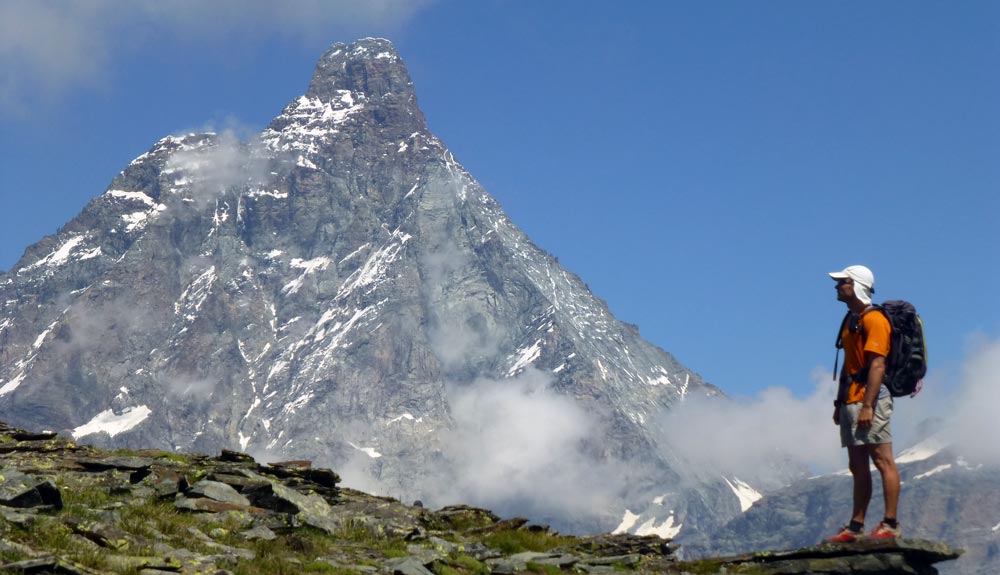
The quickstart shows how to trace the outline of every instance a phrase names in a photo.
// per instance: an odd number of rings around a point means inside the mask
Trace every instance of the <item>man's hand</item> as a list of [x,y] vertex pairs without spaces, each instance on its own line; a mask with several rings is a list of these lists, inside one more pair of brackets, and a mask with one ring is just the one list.
[[857,423],[858,427],[870,427],[872,424],[874,413],[874,408],[870,406],[863,405],[859,414]]
[[871,427],[874,415],[874,406],[877,400],[885,371],[886,361],[884,356],[877,355],[872,352],[865,352],[865,356],[868,367],[868,376],[863,403],[857,422],[858,427],[863,428],[867,428]]
[[835,407],[833,415],[833,421],[835,425],[839,426],[840,424],[840,413],[841,407],[836,405],[835,406]]

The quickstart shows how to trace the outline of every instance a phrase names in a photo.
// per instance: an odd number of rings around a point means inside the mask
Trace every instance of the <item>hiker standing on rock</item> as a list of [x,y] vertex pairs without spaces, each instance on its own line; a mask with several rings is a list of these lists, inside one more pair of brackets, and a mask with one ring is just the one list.
[[840,372],[838,394],[834,404],[833,422],[840,426],[841,444],[848,450],[849,468],[853,478],[853,514],[849,523],[836,535],[826,540],[830,542],[854,542],[864,537],[864,521],[873,490],[869,460],[881,474],[885,506],[885,517],[869,536],[875,538],[901,537],[901,531],[897,522],[897,510],[900,487],[899,475],[894,459],[889,421],[893,410],[893,402],[888,390],[882,383],[886,368],[886,357],[889,353],[891,328],[889,320],[872,305],[871,295],[874,291],[874,275],[866,266],[852,265],[842,271],[828,274],[836,281],[837,299],[845,303],[849,310],[841,327],[840,336],[845,355],[843,368]]

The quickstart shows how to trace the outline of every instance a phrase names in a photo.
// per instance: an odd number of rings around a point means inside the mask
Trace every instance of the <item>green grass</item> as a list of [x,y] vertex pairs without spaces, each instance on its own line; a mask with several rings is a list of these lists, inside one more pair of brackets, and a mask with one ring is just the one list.
[[106,507],[118,500],[110,494],[109,490],[105,485],[80,482],[71,482],[62,477],[57,477],[54,481],[61,494],[64,509],[85,513],[89,511]]
[[406,556],[407,543],[403,539],[386,534],[383,525],[373,525],[357,522],[349,522],[333,534],[334,538],[364,545],[368,549],[379,552],[388,557],[399,557]]
[[547,564],[542,564],[528,561],[526,565],[528,571],[542,575],[560,575],[562,571],[558,566]]
[[18,526],[5,533],[5,538],[15,541],[37,550],[42,549],[56,556],[87,567],[100,570],[105,568],[104,551],[75,537],[72,530],[56,518],[45,516],[39,516],[29,528]]
[[337,568],[329,563],[321,561],[313,561],[302,565],[302,572],[307,573],[334,573]]
[[705,559],[682,562],[678,564],[678,568],[693,575],[714,575],[721,572],[724,568],[728,573],[743,575],[756,575],[767,572],[763,566],[752,564],[728,565],[724,567],[722,562],[716,559]]
[[487,565],[468,555],[453,553],[448,557],[448,563],[462,570],[462,572],[472,575],[488,575],[492,572]]
[[575,540],[572,538],[559,536],[546,532],[517,529],[501,531],[486,535],[483,540],[486,545],[507,554],[512,554],[526,551],[545,552],[557,547],[571,544]]
[[164,451],[153,456],[157,459],[161,459],[183,464],[190,464],[191,462],[190,458],[186,455],[181,453],[177,453],[169,452]]

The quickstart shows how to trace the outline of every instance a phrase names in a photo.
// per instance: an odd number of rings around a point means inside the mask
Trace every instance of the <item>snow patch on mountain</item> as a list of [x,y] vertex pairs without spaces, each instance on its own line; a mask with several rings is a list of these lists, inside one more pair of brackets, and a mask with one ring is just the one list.
[[671,385],[672,382],[666,369],[661,366],[655,366],[649,370],[655,375],[646,378],[646,382],[650,385],[654,386],[659,385]]
[[897,464],[902,464],[911,463],[928,459],[941,451],[946,445],[941,439],[933,437],[925,440],[901,452],[896,456],[895,460]]
[[166,206],[162,204],[155,204],[152,209],[145,211],[124,214],[120,217],[126,225],[125,228],[126,233],[133,233],[142,229],[148,224],[152,216],[155,216],[157,213],[165,210]]
[[397,417],[386,422],[386,425],[390,425],[406,420],[418,423],[422,422],[423,418],[424,417],[416,418],[411,414],[409,413],[405,413]]
[[51,333],[52,329],[56,326],[58,322],[53,322],[40,334],[37,337],[32,345],[33,348],[36,349],[40,348],[48,334]]
[[655,517],[651,517],[642,524],[637,527],[635,525],[641,517],[626,509],[625,514],[621,521],[611,534],[617,535],[623,533],[631,533],[635,535],[655,535],[664,539],[671,539],[677,536],[684,524],[679,523],[675,524],[676,520],[673,513],[657,526]]
[[378,452],[375,448],[371,447],[360,447],[354,444],[355,443],[347,442],[351,447],[365,454],[374,459],[382,457],[382,454]]
[[[677,523],[677,518],[674,509],[667,510],[667,518],[657,524],[657,517],[660,513],[659,508],[664,510],[664,504],[668,495],[659,495],[652,500],[652,509],[637,515],[627,508],[619,525],[611,533],[618,534],[631,533],[635,535],[654,535],[667,539],[675,538],[683,528],[683,523]],[[645,515],[646,521],[639,523]]]
[[945,464],[939,465],[926,472],[922,473],[913,477],[914,480],[925,478],[947,470],[951,468],[953,464]]
[[76,440],[92,434],[104,432],[112,437],[135,428],[151,415],[152,411],[145,405],[130,407],[117,414],[110,408],[99,413],[86,423],[72,430],[72,435]]
[[65,240],[60,246],[43,258],[17,271],[18,274],[38,268],[45,267],[55,267],[63,265],[69,261],[73,251],[85,241],[85,237],[81,235],[74,235]]
[[138,202],[146,205],[150,207],[156,205],[155,200],[143,192],[128,191],[116,189],[109,189],[102,195],[112,198],[120,199],[133,202]]
[[176,315],[180,315],[185,311],[184,318],[189,321],[193,321],[210,293],[213,285],[216,279],[216,267],[213,265],[208,269],[201,273],[182,293],[179,299],[174,305]]
[[372,286],[366,293],[370,293],[380,282],[385,276],[391,264],[396,260],[406,243],[411,239],[411,235],[396,229],[391,234],[390,240],[381,249],[377,250],[369,256],[364,265],[349,276],[337,294],[336,299],[342,300],[359,289]]
[[[328,103],[317,97],[301,96],[286,107],[285,111],[275,121],[275,125],[281,125],[280,130],[269,128],[262,134],[261,141],[269,151],[298,155],[302,163],[319,153],[321,145],[333,134],[339,131],[338,127],[364,108],[367,103],[367,98],[364,94],[352,92],[348,90],[337,90],[334,99]],[[309,167],[315,168],[315,164],[309,161]]]
[[752,488],[749,484],[734,477],[732,481],[725,477],[723,477],[726,483],[735,494],[739,500],[741,511],[746,512],[754,503],[762,498],[762,494]]
[[656,518],[650,518],[636,529],[633,533],[640,536],[653,535],[666,539],[671,539],[677,536],[680,532],[683,526],[680,522],[675,525],[675,517],[672,513],[668,518],[658,525],[656,525]]
[[291,295],[297,293],[301,287],[307,276],[317,271],[325,270],[333,261],[326,257],[319,257],[308,260],[303,260],[299,258],[292,259],[289,265],[293,268],[303,270],[301,274],[294,280],[284,285],[281,291],[285,295]]
[[524,347],[516,351],[510,358],[516,358],[514,363],[507,373],[507,377],[512,377],[539,358],[541,352],[542,340],[538,339],[532,345]]
[[635,524],[641,516],[633,513],[628,509],[626,509],[621,522],[612,532],[612,534],[622,534],[627,533],[633,528]]
[[[26,376],[26,372],[23,371],[9,381],[0,386],[0,396],[5,395],[15,390],[22,383]],[[2,383],[1,379],[0,383]]]

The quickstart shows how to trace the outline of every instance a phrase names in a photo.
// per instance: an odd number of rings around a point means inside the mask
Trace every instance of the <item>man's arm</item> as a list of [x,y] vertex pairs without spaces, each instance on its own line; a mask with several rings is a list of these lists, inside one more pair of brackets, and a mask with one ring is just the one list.
[[871,352],[865,352],[865,356],[868,367],[868,375],[864,399],[862,408],[858,418],[858,427],[869,427],[872,423],[874,412],[874,407],[878,397],[885,371],[885,357]]
[[842,366],[840,376],[838,380],[838,392],[834,404],[833,421],[835,425],[840,425],[840,407],[844,404],[848,386],[850,385],[850,377],[847,375],[846,360],[844,365]]

